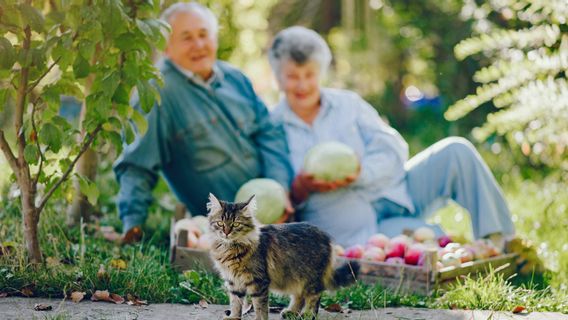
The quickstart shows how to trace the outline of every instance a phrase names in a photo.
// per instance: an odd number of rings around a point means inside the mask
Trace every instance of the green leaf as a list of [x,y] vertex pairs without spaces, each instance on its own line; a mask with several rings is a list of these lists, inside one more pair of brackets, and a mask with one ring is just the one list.
[[28,25],[35,31],[39,32],[43,31],[45,21],[44,17],[41,12],[37,9],[27,4],[24,3],[19,5],[21,15],[24,25]]
[[135,123],[137,131],[140,136],[142,136],[146,133],[148,125],[146,120],[139,112],[135,111],[132,115],[132,121]]
[[126,87],[122,82],[116,89],[112,98],[112,101],[117,103],[120,104],[128,104],[129,102],[129,93],[126,88]]
[[3,37],[0,37],[0,68],[5,69],[11,69],[16,60],[16,56],[15,51],[10,41]]
[[88,62],[80,55],[78,55],[75,60],[73,64],[73,70],[74,74],[77,79],[83,78],[88,76],[90,71],[90,66]]
[[101,21],[103,28],[104,32],[113,35],[119,34],[121,32],[125,29],[128,18],[124,12],[123,7],[120,1],[103,1],[101,9]]
[[140,101],[140,106],[144,112],[148,113],[154,105],[155,99],[155,88],[146,81],[138,80],[136,87],[137,88]]
[[45,123],[40,130],[38,139],[40,143],[48,146],[50,150],[52,150],[55,154],[59,151],[62,145],[62,141],[63,135],[61,131],[58,127],[51,123]]
[[101,83],[101,88],[106,95],[109,96],[113,96],[119,85],[120,81],[120,75],[118,71],[114,71],[106,75],[103,79]]
[[81,40],[80,40],[77,46],[79,52],[84,59],[88,61],[91,60],[95,50],[95,44],[91,41],[87,39],[83,39]]
[[29,144],[25,146],[24,153],[24,159],[30,164],[37,164],[40,154],[38,149],[36,145],[34,144]]
[[95,183],[92,182],[86,178],[81,176],[77,176],[79,177],[79,181],[80,189],[81,193],[87,197],[87,199],[92,206],[96,205],[100,193]]

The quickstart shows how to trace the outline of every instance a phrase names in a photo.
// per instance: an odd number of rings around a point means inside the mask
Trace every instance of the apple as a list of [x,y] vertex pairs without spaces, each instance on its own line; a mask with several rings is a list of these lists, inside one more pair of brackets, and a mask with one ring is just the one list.
[[362,259],[379,262],[385,261],[386,256],[385,252],[381,248],[375,247],[370,247],[364,251]]
[[444,235],[438,238],[438,242],[439,246],[443,248],[448,244],[452,242],[452,240],[448,235]]
[[404,259],[406,264],[413,265],[418,265],[424,254],[424,246],[417,244],[418,245],[413,245],[409,247],[405,254]]
[[462,245],[458,243],[452,242],[450,243],[449,243],[443,248],[451,252],[454,252],[459,249],[462,248]]
[[457,254],[453,253],[448,253],[443,256],[441,261],[445,268],[446,267],[453,266],[457,268],[461,266],[461,263],[460,258]]
[[198,227],[202,233],[208,233],[210,230],[210,224],[208,218],[204,216],[196,216],[190,219],[194,223],[194,225]]
[[425,226],[419,228],[414,231],[413,236],[415,241],[420,242],[424,242],[426,241],[435,239],[436,236],[434,231],[430,228]]
[[394,264],[404,264],[404,259],[400,257],[390,257],[392,258],[388,258],[384,261],[387,263]]
[[403,234],[396,236],[391,239],[390,238],[390,243],[397,243],[401,242],[406,244],[407,247],[413,243],[412,239],[407,236]]
[[341,245],[335,244],[334,244],[332,248],[333,248],[333,251],[336,256],[344,256],[345,254],[345,250]]
[[194,233],[198,236],[202,234],[202,232],[198,225],[192,220],[188,218],[184,218],[176,222],[174,226],[174,232],[176,236],[179,235],[179,234],[181,230],[185,230],[189,233],[187,234]]
[[408,246],[406,242],[400,241],[391,241],[391,243],[387,247],[385,251],[386,252],[386,256],[387,258],[396,257],[403,258],[405,255],[406,250]]
[[456,249],[455,253],[459,258],[462,264],[463,263],[464,263],[472,261],[474,259],[474,255],[472,251],[466,248],[461,248],[457,250]]
[[364,250],[363,246],[359,245],[355,245],[351,247],[350,247],[345,250],[344,256],[347,258],[355,259],[359,259],[362,258],[364,251]]
[[196,248],[198,247],[199,239],[196,233],[192,232],[189,232],[187,236],[187,247],[192,248]]
[[384,249],[390,242],[389,238],[386,235],[379,233],[371,236],[367,241],[367,245],[368,245]]

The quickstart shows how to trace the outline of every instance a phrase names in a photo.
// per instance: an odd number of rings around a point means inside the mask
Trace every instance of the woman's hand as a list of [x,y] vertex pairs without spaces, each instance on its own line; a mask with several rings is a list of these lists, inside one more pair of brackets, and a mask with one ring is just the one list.
[[303,202],[308,198],[310,193],[319,192],[330,192],[347,186],[357,180],[360,172],[360,166],[358,170],[355,174],[348,176],[344,179],[329,182],[324,180],[316,179],[313,175],[303,172],[300,173],[294,180],[292,184],[292,201],[297,204]]

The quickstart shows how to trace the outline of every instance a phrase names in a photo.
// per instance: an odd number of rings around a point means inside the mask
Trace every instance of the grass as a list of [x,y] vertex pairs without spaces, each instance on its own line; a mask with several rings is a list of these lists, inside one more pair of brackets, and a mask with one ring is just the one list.
[[[84,228],[69,229],[64,227],[63,202],[53,202],[43,214],[40,225],[41,232],[40,236],[46,263],[38,268],[27,266],[25,261],[18,204],[14,199],[5,199],[0,204],[0,244],[14,248],[9,256],[0,256],[0,292],[7,292],[11,295],[27,295],[60,298],[74,291],[87,292],[87,298],[96,290],[106,290],[124,296],[130,294],[153,303],[197,303],[201,300],[218,304],[228,304],[228,298],[222,286],[222,281],[215,276],[198,271],[190,271],[180,274],[171,269],[169,265],[168,235],[171,212],[156,204],[145,228],[147,236],[140,245],[120,247],[103,239],[98,230],[98,224],[121,226],[115,215],[111,196],[102,194],[104,203],[102,207],[103,214],[98,223],[88,225]],[[481,279],[465,278],[445,291],[430,297],[396,294],[377,285],[371,286],[359,283],[351,287],[325,294],[321,299],[323,308],[336,303],[345,308],[358,309],[371,309],[394,306],[410,306],[414,307],[507,310],[522,305],[530,311],[555,311],[568,313],[566,286],[568,274],[568,236],[565,232],[567,225],[566,213],[568,204],[568,191],[558,179],[551,178],[540,181],[523,181],[517,178],[509,178],[506,191],[519,234],[539,244],[539,255],[543,258],[551,272],[542,278],[522,278],[504,279],[498,274],[490,274]],[[467,237],[467,214],[455,206],[446,208],[433,217],[441,222],[443,226]],[[271,305],[285,306],[289,301],[286,297],[271,296]]]

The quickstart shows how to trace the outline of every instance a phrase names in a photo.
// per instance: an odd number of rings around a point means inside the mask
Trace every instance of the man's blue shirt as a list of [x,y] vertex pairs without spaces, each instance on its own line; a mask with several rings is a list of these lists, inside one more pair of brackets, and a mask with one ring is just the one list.
[[164,86],[160,88],[161,105],[153,107],[147,117],[148,131],[126,147],[113,167],[120,185],[118,208],[126,230],[144,222],[152,197],[151,192],[155,185],[160,171],[172,190],[193,214],[205,214],[208,194],[213,193],[220,199],[232,201],[238,188],[248,180],[262,176],[275,179],[288,189],[292,179],[292,169],[288,159],[288,148],[282,126],[277,126],[271,121],[266,107],[255,93],[249,80],[238,70],[224,62],[216,62],[214,80],[206,86],[195,82],[182,72],[167,58],[160,67],[164,78]]

